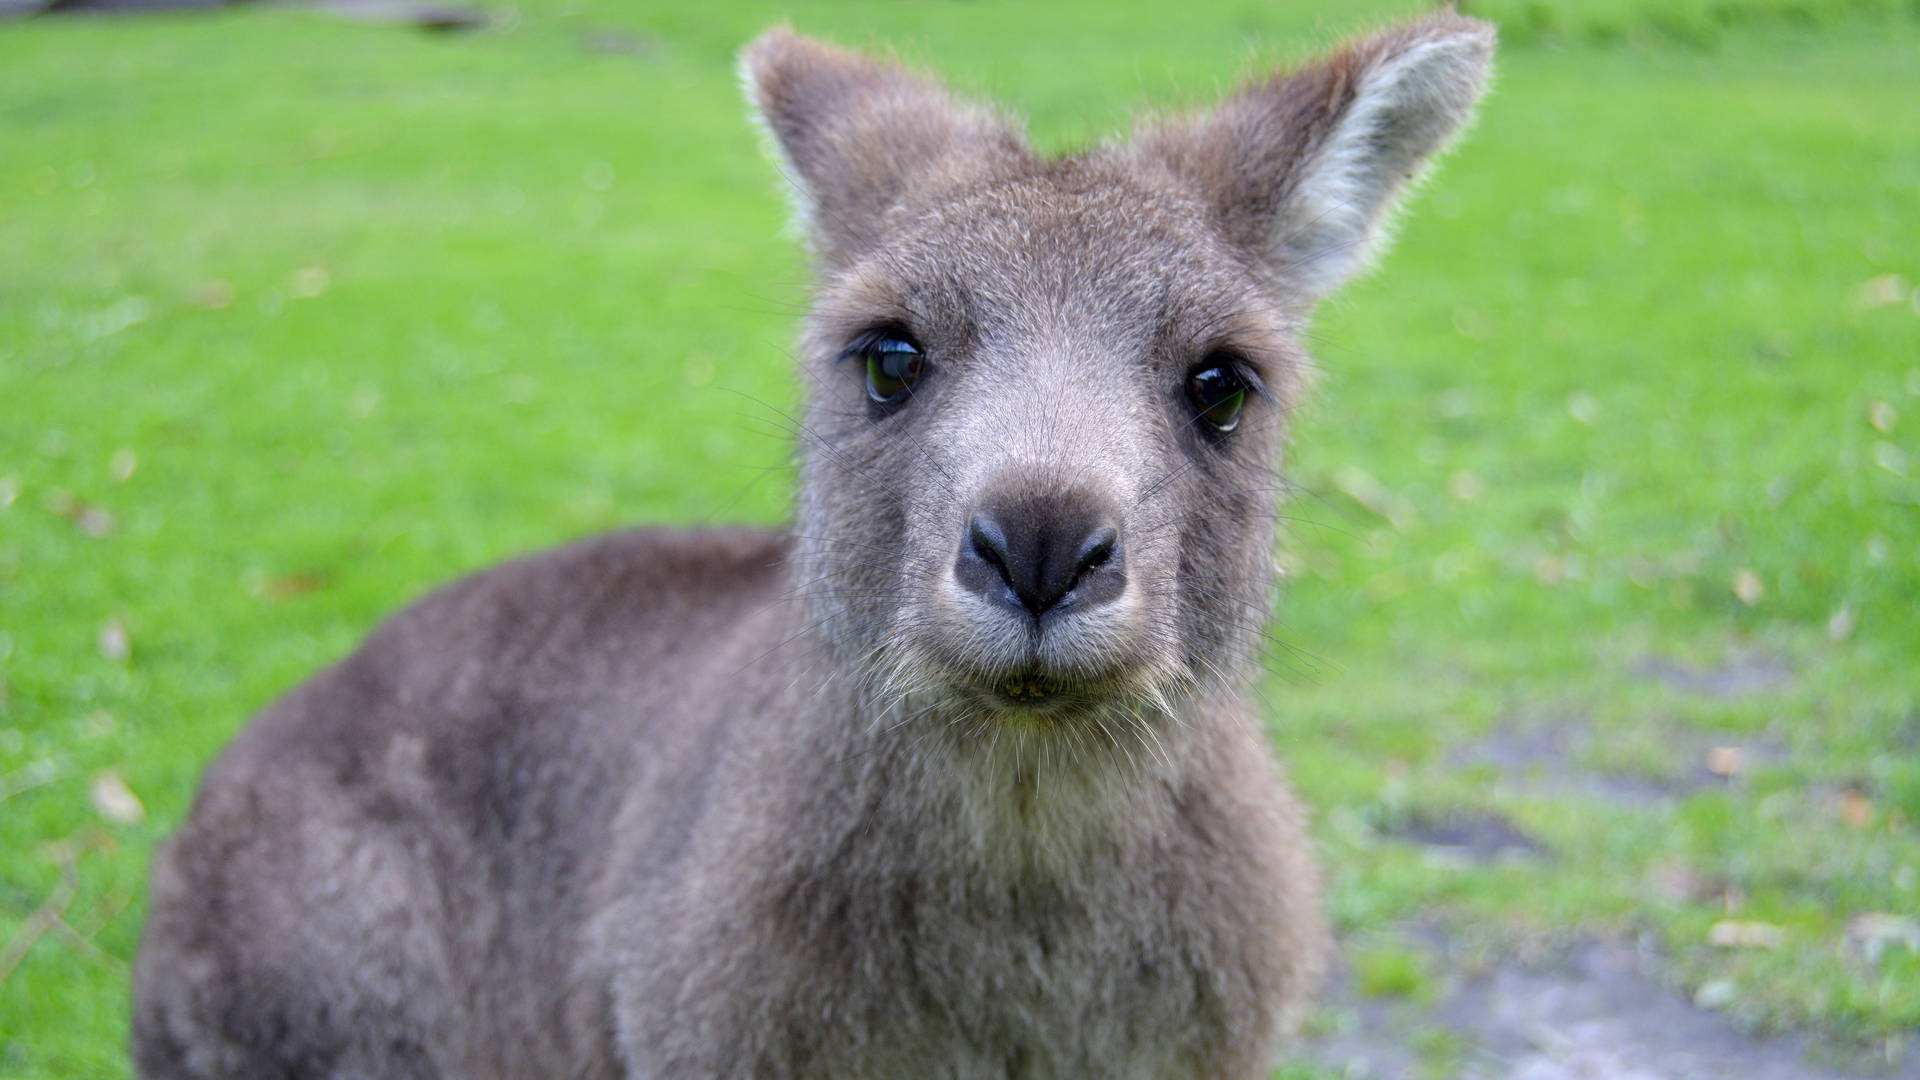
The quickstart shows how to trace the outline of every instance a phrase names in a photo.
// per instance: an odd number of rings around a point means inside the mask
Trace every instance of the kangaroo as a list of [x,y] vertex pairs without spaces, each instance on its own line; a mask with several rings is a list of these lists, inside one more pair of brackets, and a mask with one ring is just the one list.
[[356,652],[271,705],[208,768],[187,822],[157,853],[137,974],[132,1056],[143,1078],[1248,1078],[1266,1075],[1324,968],[1328,950],[1309,835],[1248,698],[1274,588],[1276,472],[1285,420],[1304,383],[1303,327],[1314,304],[1368,263],[1393,203],[1468,117],[1485,81],[1495,37],[1489,25],[1446,12],[1355,40],[1315,63],[1254,80],[1208,113],[1144,121],[1130,138],[1051,160],[1034,154],[1013,122],[906,69],[773,29],[743,51],[743,81],[793,183],[819,273],[798,356],[808,385],[791,530],[626,531],[518,560],[447,586],[392,617]]

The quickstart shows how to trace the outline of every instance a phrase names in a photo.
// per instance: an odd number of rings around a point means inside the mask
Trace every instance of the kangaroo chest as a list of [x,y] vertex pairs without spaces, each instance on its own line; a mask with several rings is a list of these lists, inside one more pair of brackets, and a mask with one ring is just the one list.
[[836,1000],[859,1039],[837,1039],[826,1029],[799,1075],[975,1078],[1194,1077],[1204,1047],[1221,1043],[1220,1021],[1208,1004],[1211,983],[1219,974],[1196,963],[1196,951],[1170,923],[1165,897],[1118,882],[1080,882],[1075,890],[1032,879],[999,885],[896,883],[873,903],[849,901],[843,924],[819,923],[807,946],[814,958],[803,966],[813,984],[797,1000]]

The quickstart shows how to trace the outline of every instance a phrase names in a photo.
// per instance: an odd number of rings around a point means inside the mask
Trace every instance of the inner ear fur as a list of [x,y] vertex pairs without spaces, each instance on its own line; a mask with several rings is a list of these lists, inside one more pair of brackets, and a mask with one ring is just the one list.
[[1492,25],[1448,12],[1357,39],[1304,67],[1254,80],[1206,116],[1152,125],[1135,135],[1135,153],[1144,161],[1174,173],[1211,208],[1227,237],[1269,261],[1284,288],[1303,304],[1314,304],[1366,268],[1383,244],[1385,224],[1398,197],[1467,121],[1486,84],[1496,37]]
[[896,65],[855,54],[776,27],[743,50],[740,67],[749,97],[781,154],[795,193],[801,223],[819,255],[829,262],[845,262],[870,246],[880,234],[883,217],[917,190],[951,186],[987,172],[998,163],[1025,159],[1027,152],[1020,135],[1004,119],[984,107],[958,101],[940,84]]

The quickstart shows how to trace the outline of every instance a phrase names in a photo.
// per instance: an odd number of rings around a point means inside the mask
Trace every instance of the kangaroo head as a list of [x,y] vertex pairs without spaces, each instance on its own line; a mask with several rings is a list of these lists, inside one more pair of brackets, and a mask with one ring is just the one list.
[[1271,601],[1277,470],[1286,416],[1303,382],[1302,329],[1313,305],[1368,263],[1394,200],[1466,119],[1485,79],[1494,35],[1485,23],[1445,14],[1359,40],[1313,65],[1254,81],[1206,115],[1144,124],[1132,140],[1053,160],[1035,155],[1012,123],[907,70],[774,30],[744,53],[747,88],[780,150],[817,257],[819,281],[800,356],[808,389],[797,535],[804,592],[845,663],[881,691],[965,703],[981,716],[1065,722],[1151,701],[1162,707],[1216,680],[1239,680]]

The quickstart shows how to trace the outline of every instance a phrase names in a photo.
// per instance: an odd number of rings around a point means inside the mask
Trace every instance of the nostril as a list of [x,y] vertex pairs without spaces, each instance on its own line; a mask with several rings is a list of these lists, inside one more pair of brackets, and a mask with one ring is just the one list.
[[1111,560],[1115,555],[1118,545],[1118,532],[1110,527],[1096,532],[1084,542],[1077,555],[1076,569],[1078,574],[1083,574],[1098,568]]
[[974,516],[970,523],[969,532],[971,544],[975,553],[1004,573],[1007,571],[1007,542],[1003,531],[997,523],[986,517]]

